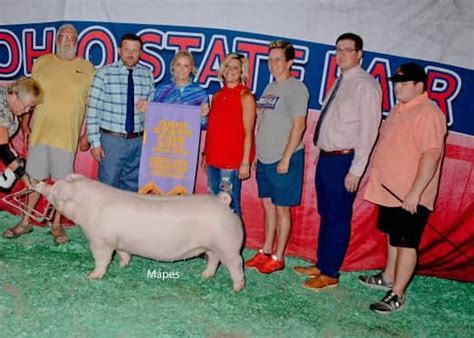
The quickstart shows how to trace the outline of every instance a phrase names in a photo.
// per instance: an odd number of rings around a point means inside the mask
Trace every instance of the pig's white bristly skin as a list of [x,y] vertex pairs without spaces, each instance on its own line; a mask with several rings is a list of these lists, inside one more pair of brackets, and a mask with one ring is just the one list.
[[80,226],[88,239],[95,261],[95,269],[89,274],[89,278],[101,279],[105,274],[115,249],[120,257],[120,266],[128,266],[131,254],[163,261],[172,261],[185,259],[206,253],[208,258],[207,266],[202,274],[203,278],[210,278],[215,274],[219,261],[227,267],[233,281],[233,290],[238,291],[244,287],[243,261],[240,252],[243,241],[243,228],[240,220],[227,205],[216,197],[208,194],[174,197],[164,197],[138,194],[119,190],[77,174],[73,174],[51,185],[41,183],[35,187],[37,191],[44,195],[57,210]]

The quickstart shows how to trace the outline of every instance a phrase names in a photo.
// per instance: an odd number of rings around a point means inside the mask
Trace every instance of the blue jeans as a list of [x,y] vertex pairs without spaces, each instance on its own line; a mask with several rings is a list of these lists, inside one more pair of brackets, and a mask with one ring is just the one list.
[[238,176],[240,171],[232,169],[222,169],[210,166],[208,166],[207,169],[209,192],[216,195],[220,192],[225,192],[229,193],[232,199],[230,207],[240,218],[241,216],[241,207],[240,203],[241,187],[241,181]]
[[317,206],[320,217],[320,224],[317,254],[317,266],[323,274],[335,278],[339,278],[339,270],[343,262],[348,247],[351,231],[352,208],[356,193],[351,193],[346,190],[344,184],[344,179],[349,171],[353,158],[353,154],[346,155],[326,156],[320,154],[316,170],[316,182]]
[[98,180],[101,182],[119,189],[136,192],[138,191],[138,182],[139,168],[142,145],[142,137],[127,139],[107,134],[101,133],[101,144],[105,155],[99,163]]

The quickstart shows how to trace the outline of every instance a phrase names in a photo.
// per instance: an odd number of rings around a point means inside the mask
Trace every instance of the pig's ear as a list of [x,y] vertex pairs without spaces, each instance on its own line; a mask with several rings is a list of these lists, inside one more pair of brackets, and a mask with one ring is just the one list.
[[52,193],[55,200],[57,201],[61,201],[63,202],[71,200],[73,197],[73,185],[63,180],[59,180],[54,184]]
[[84,176],[74,173],[72,173],[68,175],[64,178],[64,181],[69,182],[73,182],[73,181],[81,178]]

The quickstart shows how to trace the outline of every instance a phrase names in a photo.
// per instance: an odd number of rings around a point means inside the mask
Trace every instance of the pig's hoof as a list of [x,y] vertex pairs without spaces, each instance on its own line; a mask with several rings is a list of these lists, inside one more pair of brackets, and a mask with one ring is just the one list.
[[102,279],[104,275],[104,273],[93,271],[87,276],[88,279],[92,279],[94,280],[98,279]]
[[129,265],[131,258],[130,254],[126,252],[121,250],[117,250],[117,252],[120,258],[120,263],[119,263],[121,267],[126,267]]
[[243,279],[241,280],[232,282],[234,283],[234,291],[237,292],[242,291],[245,286],[245,279]]
[[242,282],[236,283],[233,284],[233,288],[234,292],[238,292],[244,289],[245,285],[245,283],[243,280]]
[[208,279],[213,277],[214,275],[214,273],[209,271],[205,271],[201,274],[204,279]]

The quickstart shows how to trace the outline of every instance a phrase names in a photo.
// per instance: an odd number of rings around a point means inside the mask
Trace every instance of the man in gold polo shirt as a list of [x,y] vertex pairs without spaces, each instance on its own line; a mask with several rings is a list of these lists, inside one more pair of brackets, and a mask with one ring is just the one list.
[[359,277],[359,281],[368,287],[386,290],[387,294],[378,302],[370,305],[370,309],[380,314],[384,314],[399,310],[405,305],[405,291],[414,273],[417,260],[417,250],[430,213],[433,209],[439,183],[440,170],[446,132],[446,118],[436,104],[428,98],[426,90],[427,77],[423,68],[416,63],[406,63],[397,70],[396,75],[390,78],[395,84],[395,92],[398,102],[384,122],[371,164],[371,172],[364,199],[379,205],[378,229],[387,234],[388,242],[386,268],[377,275]]
[[[94,74],[94,67],[90,62],[76,56],[78,36],[75,27],[69,24],[59,27],[56,42],[56,53],[42,56],[35,62],[32,72],[32,77],[39,82],[44,91],[44,101],[36,108],[30,134],[29,117],[22,120],[22,130],[26,141],[30,140],[29,145],[26,170],[30,177],[39,180],[44,180],[50,177],[55,181],[63,178],[73,172],[73,167],[75,155],[79,141],[79,150],[86,150],[88,145],[87,135],[79,136],[85,113],[85,107],[89,90]],[[5,232],[4,237],[13,238],[32,231],[33,228],[28,215],[24,215],[22,220],[19,224]],[[56,212],[53,221],[51,231],[54,240],[58,245],[68,240],[60,221],[62,216]],[[29,195],[28,206],[34,208],[38,202],[39,194],[34,192]]]

